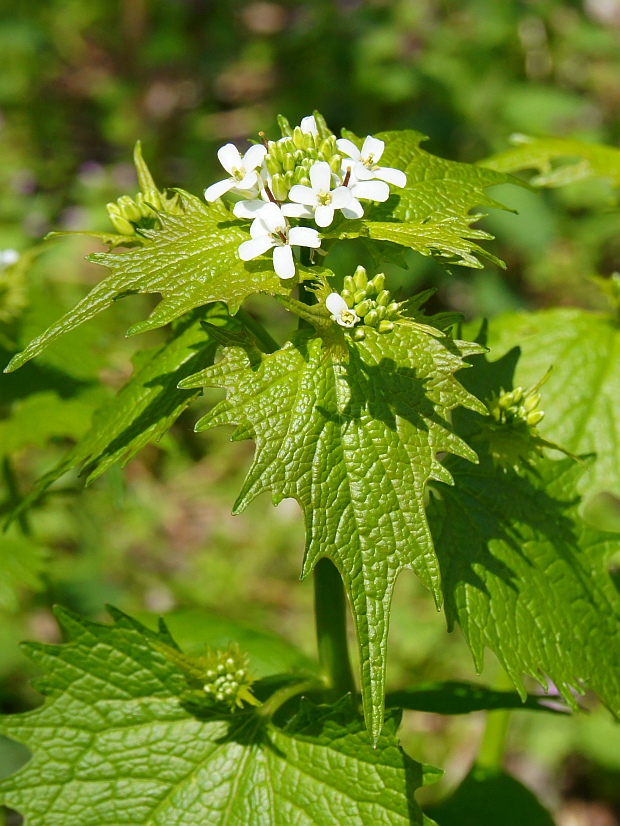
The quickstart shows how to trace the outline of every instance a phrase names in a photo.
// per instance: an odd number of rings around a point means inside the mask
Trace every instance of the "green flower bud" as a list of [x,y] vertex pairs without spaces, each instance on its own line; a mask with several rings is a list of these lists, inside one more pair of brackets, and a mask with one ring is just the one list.
[[295,184],[296,180],[294,171],[287,171],[284,175],[284,181],[287,188],[287,194],[291,187]]
[[142,214],[139,208],[132,198],[126,195],[120,197],[117,202],[121,212],[121,215],[130,221],[137,223],[142,218]]
[[356,292],[356,287],[355,282],[352,276],[345,276],[343,284],[344,285],[344,289],[352,294]]
[[306,176],[303,176],[300,181],[301,185],[310,187],[311,185],[310,178]]
[[265,165],[268,171],[272,176],[275,175],[281,174],[283,170],[281,165],[272,155],[267,155],[265,158]]
[[284,171],[293,171],[295,168],[295,163],[294,158],[289,154],[285,154],[283,161],[283,167]]
[[318,135],[320,139],[325,139],[333,135],[326,122],[323,116],[319,112],[314,111],[313,113],[317,127]]
[[305,133],[303,136],[303,148],[307,150],[315,150],[315,145],[314,136],[310,133]]
[[391,297],[389,291],[384,289],[377,295],[376,301],[378,305],[386,307],[390,301]]
[[305,152],[301,149],[296,149],[293,154],[296,164],[301,164],[305,159],[306,161],[306,156]]
[[544,411],[533,411],[528,413],[526,417],[526,424],[530,427],[534,427],[541,422],[544,417]]
[[145,213],[151,213],[151,208],[158,210],[163,210],[162,196],[160,192],[156,190],[149,190],[144,196],[143,203],[146,208]]
[[354,308],[358,316],[363,317],[369,312],[372,307],[371,300],[366,299],[355,305]]
[[355,292],[354,296],[354,300],[355,304],[357,304],[365,300],[367,296],[367,294],[365,289],[359,289]]
[[392,332],[394,328],[393,322],[386,320],[380,320],[378,327],[378,332],[383,334],[384,333]]
[[297,126],[293,129],[292,138],[293,136],[293,141],[295,145],[298,149],[302,148],[304,144],[304,134],[299,126]]
[[292,135],[292,130],[289,123],[288,119],[281,115],[277,115],[277,122],[280,129],[283,137]]
[[376,326],[380,320],[376,309],[372,309],[364,316],[364,324],[371,326]]
[[341,164],[341,156],[337,155],[331,158],[328,162],[332,173],[336,174],[340,174]]
[[278,174],[272,177],[271,184],[271,190],[276,200],[283,201],[287,198],[289,189],[286,185],[284,177]]
[[353,339],[359,341],[364,340],[366,334],[362,327],[357,327],[353,330],[352,335]]
[[312,148],[313,149],[308,150],[308,155],[312,162],[316,162],[319,158],[319,154],[316,149]]
[[328,157],[334,154],[337,148],[336,144],[336,140],[334,136],[331,137],[323,141],[320,146],[320,152],[324,157]]
[[343,289],[340,294],[347,304],[347,305],[351,310],[354,306],[354,299],[352,294],[349,290]]
[[377,294],[381,292],[384,288],[385,280],[385,273],[379,273],[372,279],[372,283],[373,287]]
[[135,228],[127,219],[120,215],[109,211],[109,218],[115,230],[120,234],[130,236],[135,235]]
[[377,306],[376,309],[378,319],[381,320],[385,318],[386,314],[386,308],[383,306]]
[[388,317],[392,317],[398,314],[399,310],[399,302],[392,302],[387,305],[386,309]]
[[525,399],[523,406],[526,413],[533,411],[537,407],[540,402],[541,398],[541,393],[536,393],[529,396]]
[[357,289],[364,289],[367,287],[368,281],[367,275],[364,267],[358,266],[353,276],[355,283]]

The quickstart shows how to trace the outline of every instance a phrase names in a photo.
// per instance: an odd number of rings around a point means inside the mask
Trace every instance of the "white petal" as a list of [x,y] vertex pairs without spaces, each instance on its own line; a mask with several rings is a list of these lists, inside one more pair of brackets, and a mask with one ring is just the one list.
[[318,232],[312,228],[302,227],[294,227],[289,230],[288,236],[290,244],[315,248],[319,248],[321,245],[321,241]]
[[339,317],[342,312],[348,309],[346,302],[339,293],[333,291],[326,299],[325,304],[329,312],[334,316]]
[[355,159],[353,160],[358,160],[361,156],[360,150],[357,147],[353,142],[347,139],[341,138],[336,141],[337,146],[340,151],[349,157]]
[[322,205],[317,207],[314,214],[314,218],[317,225],[321,227],[326,227],[332,224],[334,216],[334,207],[331,205]]
[[361,157],[365,159],[372,156],[374,162],[377,162],[383,153],[385,145],[383,141],[368,135],[364,142],[361,152]]
[[302,185],[294,185],[289,192],[289,200],[302,204],[311,205],[313,206],[317,204],[317,197],[312,188]]
[[273,258],[274,268],[278,276],[282,279],[289,279],[294,277],[295,273],[295,266],[291,247],[287,244],[282,246],[276,246],[273,253]]
[[314,214],[312,211],[305,206],[299,203],[284,203],[281,207],[281,213],[287,217],[302,218],[312,218]]
[[247,191],[253,189],[256,185],[258,181],[258,176],[256,172],[252,170],[246,172],[243,178],[236,184],[236,188],[242,191]]
[[318,134],[318,130],[316,122],[314,116],[309,116],[302,118],[300,125],[302,133],[309,134]]
[[339,186],[331,192],[331,206],[335,209],[339,209],[347,205],[351,201],[352,195],[350,189],[347,187]]
[[268,235],[264,235],[244,242],[240,246],[238,252],[241,260],[246,261],[253,259],[266,252],[275,245],[275,241]]
[[364,209],[358,200],[354,196],[347,206],[341,209],[343,215],[348,219],[355,219],[363,217],[364,213]]
[[286,229],[286,220],[279,207],[275,203],[269,202],[264,207],[260,214],[260,220],[264,223],[268,230],[271,233]]
[[317,161],[310,168],[309,173],[312,189],[316,192],[329,192],[331,187],[331,170],[328,163],[321,161]]
[[234,144],[229,143],[219,149],[217,153],[219,160],[226,171],[232,174],[233,168],[239,168],[242,166],[242,162],[240,154],[238,150]]
[[210,202],[214,201],[219,197],[233,188],[236,182],[233,178],[229,178],[211,185],[205,191],[204,196],[206,200]]
[[236,217],[244,219],[255,219],[259,215],[261,210],[266,206],[265,202],[261,200],[250,200],[246,201],[239,201],[234,205],[233,212]]
[[375,201],[386,201],[389,197],[389,188],[387,184],[382,181],[374,180],[357,182],[350,190],[355,198],[362,198]]
[[388,183],[398,187],[405,187],[407,180],[405,173],[398,169],[386,167],[380,167],[375,170],[375,177]]
[[356,181],[370,180],[375,178],[377,176],[373,170],[369,170],[362,162],[356,162],[353,168],[352,180],[354,177]]
[[262,164],[262,162],[267,153],[266,148],[261,144],[251,145],[243,157],[243,167],[246,171],[253,170]]

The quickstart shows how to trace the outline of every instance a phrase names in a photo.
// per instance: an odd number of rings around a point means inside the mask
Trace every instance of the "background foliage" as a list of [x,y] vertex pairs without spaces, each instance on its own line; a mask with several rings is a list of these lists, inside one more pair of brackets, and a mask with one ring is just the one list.
[[[409,127],[430,136],[425,148],[445,158],[472,162],[506,148],[510,133],[549,134],[617,145],[620,137],[620,6],[614,2],[536,0],[491,4],[484,0],[400,2],[208,2],[204,0],[33,0],[27,4],[3,0],[0,21],[0,247],[29,251],[10,281],[0,271],[0,355],[3,361],[64,312],[102,275],[82,258],[95,247],[82,239],[37,245],[49,229],[108,230],[104,203],[136,188],[130,153],[138,137],[159,185],[181,186],[198,195],[216,176],[215,148],[262,129],[275,135],[275,115],[282,111],[294,122],[317,107],[336,132],[342,125],[362,133]],[[263,674],[313,654],[310,583],[298,584],[304,530],[297,506],[287,499],[275,510],[264,495],[241,517],[229,514],[254,449],[246,442],[229,444],[226,431],[194,435],[193,424],[217,396],[213,393],[181,415],[171,434],[134,457],[123,473],[114,465],[77,499],[82,481],[67,475],[0,540],[0,710],[13,712],[39,702],[27,681],[32,674],[16,646],[19,639],[58,640],[50,608],[56,602],[100,620],[106,600],[140,616],[172,611],[176,639],[191,647],[199,636],[216,646],[241,633],[233,623],[243,621],[246,644]],[[603,308],[604,300],[587,276],[620,270],[618,220],[611,183],[598,179],[536,193],[524,188],[496,188],[491,194],[519,211],[518,215],[492,210],[482,226],[499,237],[489,248],[509,266],[444,272],[435,262],[411,253],[407,273],[394,266],[391,276],[410,292],[439,285],[431,309],[463,311],[468,318],[557,305]],[[134,351],[163,342],[164,330],[125,340],[125,330],[156,305],[155,298],[129,298],[61,340],[19,372],[0,378],[0,513],[65,456],[73,440],[87,432],[92,411],[128,378]],[[618,816],[620,757],[608,716],[595,708],[590,716],[567,721],[520,712],[513,723],[509,766],[554,810],[559,824],[613,823]],[[392,623],[389,682],[474,677],[461,632],[446,636],[444,622],[411,575],[398,583]],[[446,781],[427,790],[429,796],[442,793],[466,773],[482,722],[476,715],[451,720],[425,712],[405,715],[404,740],[413,756],[448,767]],[[270,303],[254,300],[253,309],[275,323],[282,341],[291,322]],[[22,759],[21,752],[0,739],[0,773],[5,774]],[[333,266],[345,273],[360,255],[352,240]],[[596,517],[618,525],[612,499],[592,504]],[[295,648],[249,629],[249,623],[284,636]],[[491,682],[496,664],[489,657],[485,678]],[[499,346],[513,344],[508,330]]]

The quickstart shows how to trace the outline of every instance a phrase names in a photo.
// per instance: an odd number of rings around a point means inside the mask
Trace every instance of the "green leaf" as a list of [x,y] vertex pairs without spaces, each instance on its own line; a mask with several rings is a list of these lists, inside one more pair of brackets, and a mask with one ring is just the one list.
[[134,325],[128,333],[133,334],[163,326],[197,307],[216,301],[225,301],[233,314],[248,296],[258,292],[286,295],[291,290],[275,274],[271,259],[267,254],[254,261],[242,262],[238,255],[239,245],[249,238],[249,223],[239,221],[221,204],[206,204],[188,193],[182,193],[183,215],[173,215],[163,212],[159,213],[161,229],[141,230],[145,242],[142,246],[115,253],[97,253],[90,256],[90,260],[109,268],[112,272],[71,310],[28,345],[21,353],[14,357],[6,369],[12,371],[40,353],[55,339],[106,309],[115,301],[130,294],[145,293],[161,293],[162,299],[147,320]]
[[[513,172],[532,168],[539,170],[539,175],[532,179],[532,184],[540,186],[557,187],[594,177],[602,177],[609,178],[615,186],[620,186],[620,150],[612,147],[584,143],[580,141],[567,138],[534,138],[517,134],[510,139],[516,144],[514,148],[481,161],[479,165],[487,169],[502,172]],[[562,158],[567,162],[554,168],[551,162]]]
[[[487,233],[470,227],[481,215],[471,213],[475,207],[504,208],[485,192],[489,186],[508,183],[521,184],[518,180],[502,173],[469,164],[450,161],[431,155],[418,146],[426,138],[418,132],[405,131],[379,133],[377,137],[385,142],[385,149],[380,161],[381,166],[395,167],[404,171],[407,176],[407,185],[402,189],[393,187],[389,201],[368,208],[364,221],[358,222],[366,227],[359,234],[408,246],[425,255],[436,254],[450,262],[472,267],[482,267],[476,256],[482,255],[496,262],[502,263],[471,240],[493,238]],[[343,233],[342,237],[351,237],[356,222],[341,222],[337,229]]]
[[431,497],[428,514],[441,567],[447,620],[450,630],[458,621],[469,644],[478,672],[482,669],[485,646],[493,651],[518,688],[523,672],[545,685],[547,676],[570,706],[576,707],[572,693],[589,686],[616,715],[620,715],[620,598],[607,569],[611,557],[620,548],[620,537],[591,528],[579,518],[576,486],[585,469],[583,462],[540,460],[534,471],[518,475],[512,469],[499,474],[487,455],[475,469],[463,461],[450,461],[455,487],[438,486],[438,497]]
[[408,689],[386,693],[386,706],[447,715],[464,714],[485,710],[522,709],[552,713],[564,713],[559,703],[551,706],[548,696],[529,695],[524,699],[518,692],[493,690],[483,685],[460,681],[445,681],[433,683],[420,683]]
[[41,576],[45,568],[48,554],[47,550],[30,538],[20,535],[16,530],[12,530],[8,533],[0,534],[0,541],[2,552],[2,558],[0,566],[0,610],[12,612],[19,608],[19,602],[22,591],[26,589],[37,591],[43,588]]
[[239,711],[234,714],[192,713],[183,698],[186,691],[185,677],[165,654],[164,645],[175,645],[164,626],[154,633],[115,610],[113,626],[99,625],[61,611],[57,612],[68,642],[61,646],[26,645],[29,656],[48,673],[37,685],[48,698],[37,710],[0,719],[0,731],[29,747],[33,759],[14,775],[0,782],[0,803],[22,812],[29,826],[152,826],[204,826],[277,826],[294,823],[322,826],[344,823],[354,826],[391,826],[427,823],[413,796],[417,788],[436,777],[436,770],[426,770],[400,750],[396,736],[399,714],[391,714],[376,749],[348,697],[332,708],[303,702],[297,714],[282,731],[258,711]]
[[124,465],[149,442],[158,441],[199,393],[178,389],[178,382],[198,369],[212,363],[215,356],[217,344],[205,331],[200,322],[208,318],[213,325],[235,325],[221,303],[192,312],[174,326],[169,340],[157,348],[141,353],[134,374],[116,396],[95,412],[91,427],[66,457],[39,480],[31,493],[19,506],[19,512],[30,506],[52,484],[73,467],[81,467],[81,473],[89,484],[117,461]]
[[362,694],[368,727],[376,738],[382,725],[388,620],[394,581],[404,566],[414,569],[440,602],[439,569],[425,515],[424,500],[427,480],[452,478],[435,455],[445,450],[475,461],[475,453],[450,430],[449,412],[459,405],[485,410],[453,377],[464,364],[463,357],[481,350],[478,345],[431,336],[416,324],[399,322],[392,333],[382,335],[368,327],[364,341],[353,341],[332,324],[326,328],[326,341],[303,330],[275,354],[265,355],[235,339],[224,348],[224,360],[181,384],[185,387],[209,386],[226,388],[228,397],[196,425],[201,431],[222,424],[238,424],[232,439],[252,438],[257,442],[254,461],[234,510],[239,513],[260,492],[271,489],[275,504],[285,497],[294,497],[305,513],[307,540],[302,576],[307,576],[321,557],[331,558],[342,576],[354,615],[362,665]]
[[504,772],[487,770],[475,767],[447,799],[426,810],[442,826],[511,826],[554,826],[554,822],[550,815],[533,793],[517,780]]
[[491,327],[488,341],[494,359],[518,344],[522,352],[515,375],[515,382],[523,388],[533,384],[552,366],[551,374],[543,389],[541,408],[546,414],[538,428],[542,436],[577,454],[596,453],[597,460],[583,481],[589,496],[601,491],[609,491],[620,497],[620,418],[617,414],[620,395],[620,325],[610,316],[574,308],[559,308],[535,313],[507,315],[495,320]]

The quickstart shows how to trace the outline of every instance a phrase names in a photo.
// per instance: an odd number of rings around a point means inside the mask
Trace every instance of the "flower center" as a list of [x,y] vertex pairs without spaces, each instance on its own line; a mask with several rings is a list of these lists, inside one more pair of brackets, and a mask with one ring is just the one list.
[[232,170],[232,175],[236,180],[241,181],[245,176],[245,170],[242,168],[233,167]]
[[352,327],[355,323],[357,317],[355,313],[351,309],[346,309],[341,312],[340,317],[343,325]]
[[330,192],[326,192],[322,190],[317,193],[317,200],[318,204],[322,206],[326,206],[330,204],[332,200],[332,196]]

